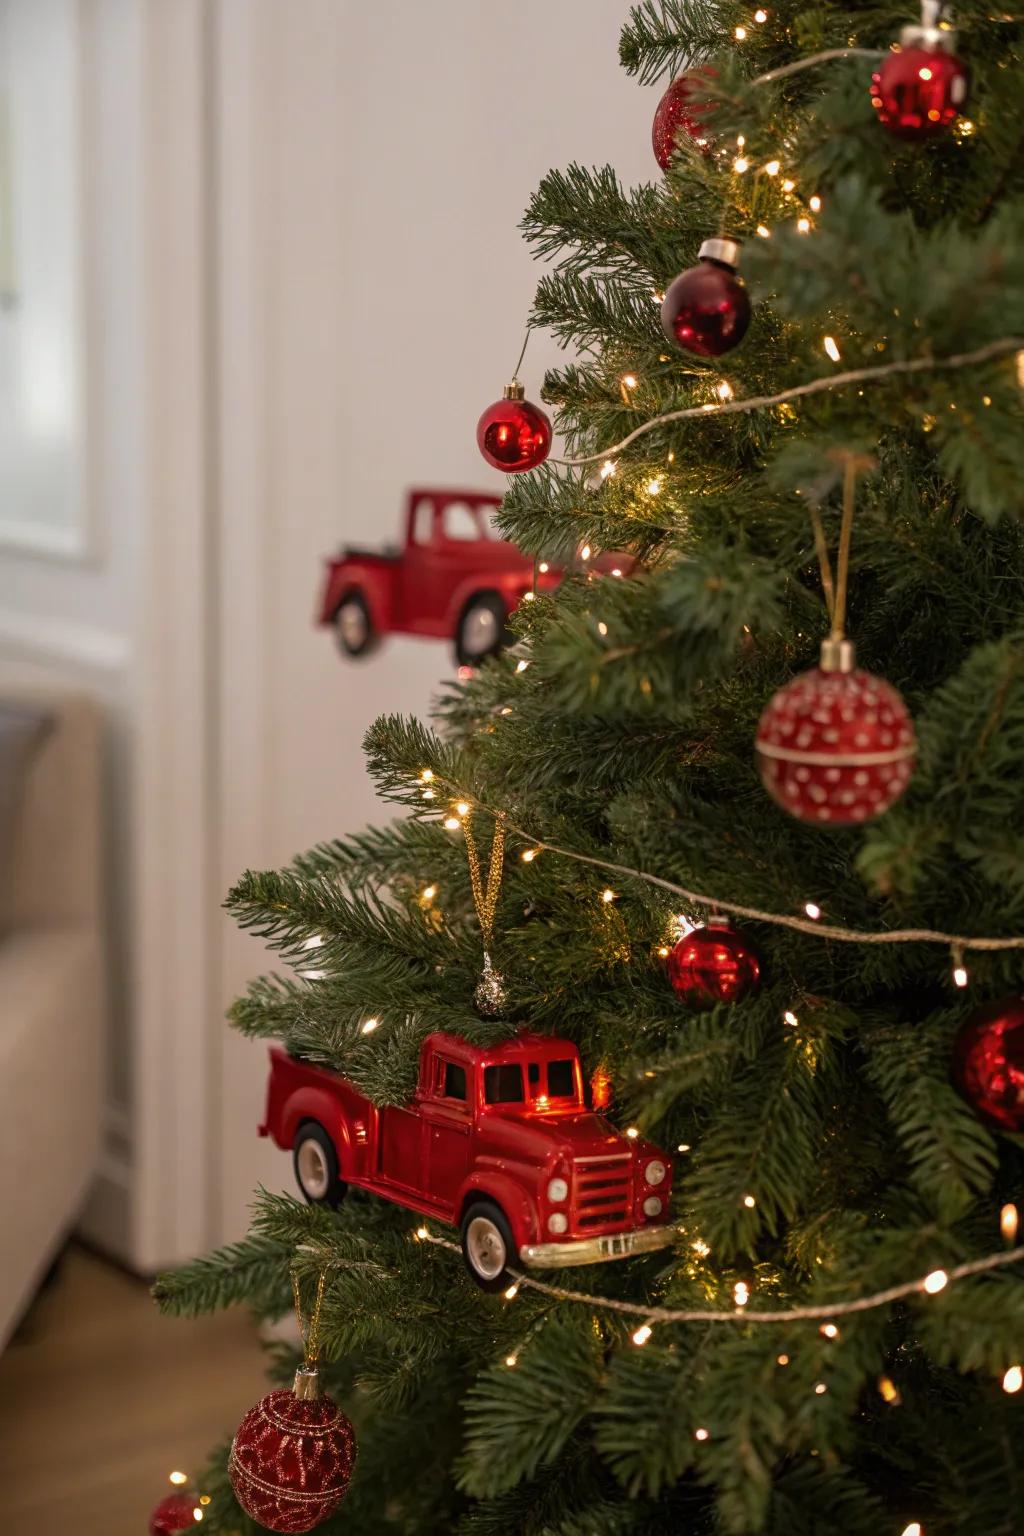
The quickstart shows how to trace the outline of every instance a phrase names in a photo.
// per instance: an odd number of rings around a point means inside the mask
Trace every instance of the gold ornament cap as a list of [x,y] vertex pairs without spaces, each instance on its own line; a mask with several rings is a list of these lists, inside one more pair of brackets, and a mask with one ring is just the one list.
[[505,385],[502,392],[502,398],[506,400],[522,401],[525,397],[525,389],[521,382],[515,377],[511,382]]
[[713,260],[733,268],[737,267],[741,249],[740,242],[728,237],[708,238],[701,244],[697,258]]
[[293,1389],[294,1396],[299,1401],[316,1401],[321,1395],[321,1390],[317,1366],[305,1364],[299,1367],[296,1372]]
[[856,667],[856,657],[854,643],[848,639],[829,637],[822,642],[819,666],[823,672],[834,673],[851,673]]

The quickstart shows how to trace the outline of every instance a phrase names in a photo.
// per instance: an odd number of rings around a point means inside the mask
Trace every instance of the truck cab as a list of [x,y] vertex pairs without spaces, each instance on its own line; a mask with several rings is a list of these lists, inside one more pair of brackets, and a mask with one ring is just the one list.
[[437,1032],[423,1043],[417,1087],[408,1105],[375,1108],[341,1076],[273,1049],[266,1121],[261,1131],[293,1152],[298,1183],[308,1199],[336,1204],[351,1183],[459,1229],[465,1261],[475,1281],[488,1290],[507,1284],[507,1268],[555,1267],[613,1259],[666,1246],[673,1233],[667,1222],[672,1169],[667,1155],[634,1133],[624,1134],[586,1104],[581,1063],[574,1043],[529,1033],[490,1047],[474,1046],[460,1037]]

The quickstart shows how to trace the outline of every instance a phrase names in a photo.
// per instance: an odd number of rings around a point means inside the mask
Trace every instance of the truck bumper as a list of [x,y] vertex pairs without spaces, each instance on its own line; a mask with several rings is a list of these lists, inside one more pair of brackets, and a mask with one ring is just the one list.
[[676,1230],[667,1224],[588,1238],[528,1245],[520,1249],[519,1258],[522,1264],[531,1268],[559,1268],[613,1260],[658,1250],[670,1245]]

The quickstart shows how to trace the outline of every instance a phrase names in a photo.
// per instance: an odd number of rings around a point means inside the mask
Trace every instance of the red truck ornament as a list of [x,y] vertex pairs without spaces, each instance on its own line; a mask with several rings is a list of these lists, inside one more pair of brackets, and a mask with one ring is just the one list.
[[[490,518],[501,502],[500,495],[455,489],[421,488],[408,491],[404,547],[372,551],[347,547],[339,557],[329,557],[318,623],[334,629],[341,650],[352,658],[369,655],[387,632],[453,639],[459,665],[476,666],[512,640],[506,621],[528,592],[553,590],[561,582],[563,571],[543,561],[537,568],[516,546],[493,535]],[[612,576],[628,575],[637,561],[627,554],[602,553],[587,567]],[[590,561],[590,550],[584,547],[582,561]]]
[[665,1153],[633,1132],[624,1135],[586,1104],[580,1060],[575,1045],[563,1039],[527,1034],[485,1048],[439,1031],[423,1041],[417,1089],[408,1105],[376,1108],[342,1076],[273,1046],[265,1123],[259,1129],[283,1149],[292,1149],[297,1184],[310,1202],[338,1205],[350,1183],[459,1229],[468,1272],[481,1288],[495,1292],[508,1284],[507,1268],[553,1268],[615,1259],[664,1248],[674,1235],[667,1218],[673,1166]]

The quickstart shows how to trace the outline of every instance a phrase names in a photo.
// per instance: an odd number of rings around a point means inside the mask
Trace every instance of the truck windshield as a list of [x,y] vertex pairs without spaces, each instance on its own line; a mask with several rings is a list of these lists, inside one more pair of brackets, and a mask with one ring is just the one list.
[[484,1084],[485,1102],[489,1104],[516,1103],[524,1102],[524,1092],[522,1070],[518,1064],[505,1064],[501,1065],[484,1066]]

